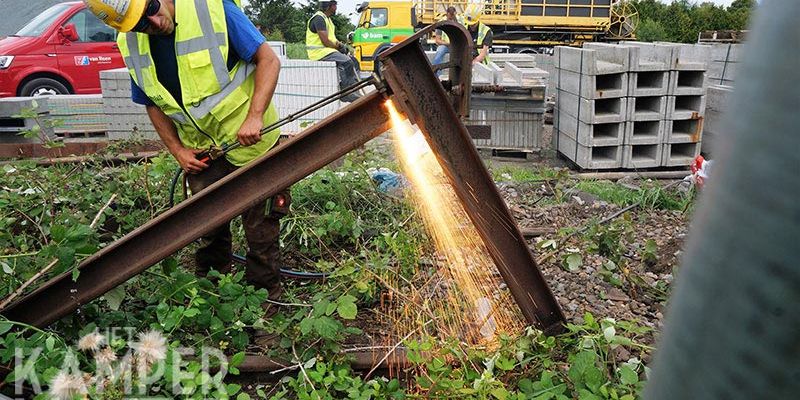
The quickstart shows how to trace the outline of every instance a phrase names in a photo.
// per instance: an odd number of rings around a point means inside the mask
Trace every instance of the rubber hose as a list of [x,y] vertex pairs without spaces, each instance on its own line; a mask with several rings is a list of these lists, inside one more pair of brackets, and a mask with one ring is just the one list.
[[[323,279],[328,277],[330,273],[300,271],[282,268],[280,270],[281,275],[294,279]],[[235,262],[242,264],[246,264],[246,257],[232,252],[232,257]]]
[[652,400],[691,399],[695,400],[796,399],[800,390],[800,234],[800,113],[797,108],[800,103],[800,54],[800,2],[795,0],[769,0],[756,5],[754,29],[748,38],[730,109],[725,118],[725,141],[718,144],[718,157],[693,219],[682,266],[671,301],[661,342],[656,351],[651,377],[644,398]]
[[[329,273],[313,272],[299,271],[285,268],[281,268],[280,272],[283,276],[294,279],[323,279],[329,276]],[[169,204],[170,208],[174,206],[174,196],[177,183],[183,171],[179,167],[172,180],[169,192]],[[242,264],[246,263],[246,258],[233,252],[232,257],[234,261]]]

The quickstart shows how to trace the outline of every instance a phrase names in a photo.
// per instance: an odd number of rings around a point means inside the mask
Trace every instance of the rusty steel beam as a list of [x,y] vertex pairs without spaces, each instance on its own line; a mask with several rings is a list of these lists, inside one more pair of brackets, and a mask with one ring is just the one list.
[[[429,29],[418,33],[408,39],[405,46],[396,46],[381,54],[382,74],[392,92],[395,102],[422,131],[470,218],[480,234],[501,274],[527,321],[548,333],[555,333],[564,329],[565,318],[561,309],[536,264],[535,259],[471,141],[467,130],[453,108],[442,106],[448,103],[448,95],[431,70],[428,61],[418,41]],[[450,26],[442,26],[453,44],[467,39],[466,32],[461,28]],[[451,57],[470,57],[471,53],[464,54],[462,45],[456,49],[451,49]]]
[[238,170],[103,249],[80,264],[80,276],[73,282],[70,272],[58,276],[2,311],[5,317],[41,328],[73,312],[79,307],[95,299],[194,241],[207,231],[228,221],[256,203],[274,195],[284,188],[293,184],[391,128],[389,116],[384,106],[385,98],[381,92],[372,92],[317,124],[248,165]]

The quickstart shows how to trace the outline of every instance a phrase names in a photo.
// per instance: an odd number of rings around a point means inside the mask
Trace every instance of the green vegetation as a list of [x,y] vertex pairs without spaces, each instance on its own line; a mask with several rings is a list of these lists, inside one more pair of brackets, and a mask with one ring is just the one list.
[[[414,209],[408,201],[378,191],[366,168],[393,165],[367,150],[350,154],[341,167],[323,169],[293,186],[292,214],[283,220],[283,245],[289,267],[332,273],[322,281],[288,281],[277,314],[267,319],[261,307],[268,294],[244,282],[242,272],[198,278],[190,270],[191,246],[163,261],[44,331],[0,319],[0,363],[12,365],[18,348],[25,357],[42,355],[31,365],[43,385],[52,387],[60,370],[72,366],[96,378],[104,371],[96,364],[97,353],[74,349],[75,342],[84,335],[127,326],[140,334],[153,330],[166,336],[164,358],[168,367],[184,368],[184,376],[167,373],[149,380],[133,376],[133,392],[112,379],[101,393],[96,379],[87,381],[89,398],[118,399],[124,394],[172,396],[177,386],[186,397],[294,399],[371,399],[430,398],[499,399],[640,399],[646,368],[641,361],[652,349],[639,343],[650,332],[633,322],[619,321],[587,314],[563,335],[549,338],[531,327],[503,340],[496,349],[470,347],[458,340],[441,340],[424,333],[400,342],[412,364],[400,380],[354,372],[347,348],[385,344],[378,332],[380,305],[390,289],[388,281],[407,291],[423,259],[429,258],[433,248]],[[0,297],[6,297],[41,270],[53,265],[45,277],[35,280],[26,293],[60,271],[80,274],[75,268],[79,261],[165,210],[170,179],[177,164],[166,154],[150,161],[109,166],[99,156],[91,162],[44,167],[25,161],[5,165],[0,173],[0,242],[3,246],[0,255]],[[253,349],[256,330],[277,336],[276,342],[260,350],[285,363],[288,375],[275,384],[242,392],[242,386],[223,382],[222,376],[201,368],[203,363],[192,359],[178,366],[173,359],[181,347],[197,353],[209,346],[224,353],[228,361],[215,364],[235,375],[244,351]],[[585,236],[590,248],[611,260],[620,259],[629,221],[592,227]],[[557,188],[575,185],[564,170],[501,167],[492,172],[502,180],[531,182],[550,179]],[[136,349],[131,342],[118,338],[108,341],[109,349],[122,361],[128,349]],[[633,278],[625,272],[611,271],[609,278],[622,284]],[[622,203],[645,195],[615,190]],[[234,229],[235,248],[243,248],[241,227]],[[578,182],[587,190],[617,184]],[[656,258],[656,248],[644,248],[642,258]],[[568,269],[576,269],[581,259],[564,259]],[[615,355],[618,348],[625,348],[626,360]],[[661,207],[667,200],[658,200],[651,207]],[[379,343],[359,342],[369,336]],[[136,383],[149,383],[140,390]]]
[[693,193],[685,194],[672,190],[667,190],[660,183],[653,181],[644,181],[638,189],[629,188],[610,181],[593,181],[588,180],[577,182],[575,189],[598,196],[601,200],[627,207],[637,202],[642,209],[658,209],[677,210],[682,211],[687,210],[693,199]]
[[[297,5],[289,0],[251,0],[245,9],[246,13],[257,26],[261,26],[266,37],[271,40],[279,40],[294,43],[305,43],[306,25],[311,16],[319,9],[319,0],[310,0],[306,3]],[[354,10],[339,9],[337,14],[333,15],[332,19],[336,28],[336,38],[344,42],[348,33],[356,29],[344,13],[348,14]]]
[[699,32],[709,30],[746,30],[752,10],[756,5],[756,0],[734,0],[727,8],[710,2],[694,2],[687,0],[673,0],[670,4],[657,0],[632,0],[632,4],[637,8],[641,21],[636,33],[638,39],[644,41],[663,41],[693,43],[697,41]]

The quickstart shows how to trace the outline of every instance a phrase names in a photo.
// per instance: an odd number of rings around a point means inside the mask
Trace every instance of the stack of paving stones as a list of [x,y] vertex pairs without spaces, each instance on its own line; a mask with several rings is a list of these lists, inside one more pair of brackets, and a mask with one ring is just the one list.
[[[23,97],[10,97],[0,99],[0,143],[27,143],[38,142],[39,138],[26,138],[21,134],[41,125],[33,118],[22,118],[21,113],[29,111],[35,111],[38,115],[39,119],[43,121],[48,118],[47,101],[46,97],[39,98]],[[44,126],[43,129],[51,140],[54,140],[56,137],[53,131]]]
[[707,92],[707,102],[703,133],[703,152],[713,157],[714,152],[718,149],[727,136],[725,133],[728,128],[723,122],[723,118],[727,113],[730,106],[730,102],[734,88],[732,86],[720,85],[709,85]]
[[558,133],[554,139],[558,151],[581,167],[588,169],[631,169],[687,166],[700,152],[705,104],[706,81],[704,56],[696,46],[626,42],[626,45],[588,44],[582,49],[556,47],[557,79],[557,96],[555,124]]
[[[280,116],[287,116],[338,91],[338,76],[335,63],[315,61],[283,59],[278,84],[273,99]],[[145,108],[132,102],[130,76],[127,69],[123,68],[101,72],[101,84],[103,96],[104,110],[108,117],[108,139],[130,139],[135,132],[141,137],[152,139],[159,139],[146,113]],[[282,127],[282,133],[290,135],[301,131],[306,127],[323,119],[337,110],[343,105],[337,101]]]
[[69,141],[94,140],[101,138],[105,138],[108,127],[108,119],[104,113],[104,101],[102,95],[98,94],[91,95],[68,95],[48,96],[46,102],[49,119],[55,122],[54,131],[57,136],[63,137]]
[[108,126],[107,137],[111,140],[122,140],[134,138],[159,139],[147,114],[144,106],[133,103],[131,99],[131,78],[126,68],[101,71],[100,76],[103,104],[103,110],[107,117]]

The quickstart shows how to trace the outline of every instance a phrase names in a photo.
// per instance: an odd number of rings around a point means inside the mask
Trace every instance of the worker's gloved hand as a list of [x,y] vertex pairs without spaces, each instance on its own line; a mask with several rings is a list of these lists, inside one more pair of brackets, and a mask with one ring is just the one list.
[[350,48],[345,43],[339,42],[338,45],[337,50],[341,53],[346,55],[350,54]]
[[261,130],[263,127],[263,120],[259,117],[247,117],[241,126],[239,131],[237,134],[237,139],[242,146],[249,146],[258,143],[261,139]]
[[183,171],[189,174],[197,174],[209,166],[207,164],[197,159],[196,156],[204,151],[200,149],[193,149],[181,147],[173,152],[173,156],[175,157]]

